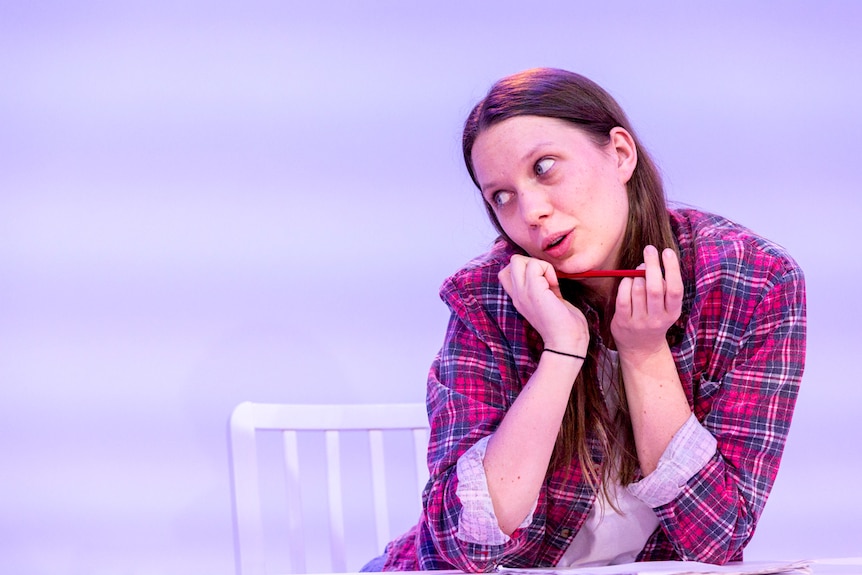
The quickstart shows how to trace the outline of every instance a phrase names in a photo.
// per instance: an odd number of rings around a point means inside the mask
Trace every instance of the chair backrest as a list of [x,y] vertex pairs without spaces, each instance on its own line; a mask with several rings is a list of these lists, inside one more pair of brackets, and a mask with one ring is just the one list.
[[[416,521],[419,515],[422,493],[428,478],[426,455],[428,440],[428,422],[424,404],[330,405],[293,405],[244,402],[236,407],[230,417],[229,434],[232,480],[236,567],[238,575],[263,575],[270,570],[293,573],[306,573],[309,558],[320,562],[322,555],[330,555],[329,567],[313,569],[319,572],[357,571],[361,564],[379,554],[390,539],[390,512],[394,509]],[[356,565],[348,565],[345,535],[345,502],[348,509],[373,503],[373,517],[361,510],[360,529],[370,534],[373,521],[376,549],[370,545]],[[325,526],[329,541],[329,552],[319,550],[325,537],[309,533],[309,523]],[[279,526],[284,536],[267,537],[266,529],[270,525]],[[272,459],[283,459],[283,471],[272,473]],[[314,491],[325,492],[319,505],[308,501]],[[282,567],[273,556],[287,554],[288,568]],[[342,470],[343,465],[356,464],[358,460],[365,470]],[[276,494],[275,503],[263,503],[267,493]],[[265,456],[266,444],[278,456]],[[401,491],[402,501],[388,501]],[[371,479],[363,479],[362,473],[367,473]],[[387,475],[393,480],[387,488]],[[412,451],[406,459],[404,451]]]

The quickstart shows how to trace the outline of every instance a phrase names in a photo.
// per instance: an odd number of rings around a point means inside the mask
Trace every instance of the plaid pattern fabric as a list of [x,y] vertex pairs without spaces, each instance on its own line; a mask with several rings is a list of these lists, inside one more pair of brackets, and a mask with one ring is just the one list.
[[[806,321],[804,278],[800,269],[782,248],[721,217],[689,209],[671,210],[670,214],[680,250],[685,293],[682,316],[667,335],[687,397],[696,417],[717,441],[716,455],[686,483],[673,500],[655,510],[661,522],[638,557],[640,561],[676,559],[695,560],[720,564],[742,558],[742,550],[751,537],[777,473],[804,368]],[[531,524],[516,531],[504,545],[470,544],[457,537],[461,504],[456,496],[458,459],[474,442],[492,433],[537,365],[541,339],[516,311],[496,277],[515,251],[502,241],[444,282],[440,295],[452,311],[444,344],[431,368],[426,389],[431,432],[428,460],[432,479],[424,494],[424,509],[418,525],[388,545],[385,570],[459,569],[474,572],[490,571],[498,565],[536,567],[555,565],[585,520],[595,498],[577,463],[548,475]],[[598,322],[593,310],[584,310],[590,323]],[[602,454],[594,448],[594,458],[601,462]]]

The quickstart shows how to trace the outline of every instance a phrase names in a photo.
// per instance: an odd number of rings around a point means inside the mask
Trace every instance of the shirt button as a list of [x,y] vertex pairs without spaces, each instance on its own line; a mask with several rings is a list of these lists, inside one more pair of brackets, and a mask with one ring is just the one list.
[[566,538],[566,539],[570,537],[573,531],[569,528],[564,528],[560,531],[560,535],[564,538]]

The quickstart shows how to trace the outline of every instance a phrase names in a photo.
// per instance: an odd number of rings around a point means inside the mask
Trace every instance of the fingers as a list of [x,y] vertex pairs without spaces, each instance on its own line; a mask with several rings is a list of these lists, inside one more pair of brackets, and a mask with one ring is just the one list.
[[[624,278],[619,284],[616,303],[616,313],[634,320],[646,320],[650,318],[678,317],[681,312],[683,293],[683,285],[678,258],[674,250],[667,248],[660,255],[656,247],[649,245],[644,250],[644,263],[637,267],[645,270],[645,276],[641,278]],[[661,270],[664,265],[664,274]]]
[[632,303],[633,297],[634,280],[639,278],[624,277],[621,281],[618,287],[615,309],[615,315],[627,318],[631,317],[633,313],[633,305]]
[[672,314],[677,318],[681,314],[684,292],[684,288],[678,256],[674,250],[667,248],[662,252],[662,259],[665,271],[665,308],[667,312]]
[[505,290],[514,300],[518,300],[526,292],[528,260],[530,259],[519,255],[515,255],[510,259],[510,263],[500,271],[498,275]]
[[498,278],[507,294],[512,298],[513,285],[511,265],[505,267],[498,272]]
[[643,293],[646,306],[645,315],[653,315],[665,312],[665,282],[662,272],[658,250],[653,245],[649,245],[644,248],[644,264],[646,272],[645,277],[640,282],[636,282],[635,290],[638,294],[633,294],[633,298],[639,296]]
[[526,296],[549,289],[559,294],[558,281],[553,267],[547,262],[538,259],[516,254],[511,257],[510,262],[498,275],[504,288],[510,296],[519,295]]
[[526,317],[535,317],[540,313],[549,313],[548,306],[561,303],[562,299],[555,270],[548,262],[538,259],[520,255],[513,255],[508,265],[499,272],[498,276],[504,289],[510,297],[517,310]]

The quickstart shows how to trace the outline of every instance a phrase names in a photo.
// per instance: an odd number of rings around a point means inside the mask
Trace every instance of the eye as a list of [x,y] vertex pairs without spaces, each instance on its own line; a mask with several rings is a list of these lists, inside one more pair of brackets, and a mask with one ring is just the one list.
[[502,191],[498,191],[491,194],[490,201],[492,207],[496,208],[500,208],[507,204],[511,200],[513,196],[513,192]]
[[534,169],[535,173],[540,176],[544,175],[554,166],[555,160],[551,158],[543,158],[535,164]]

